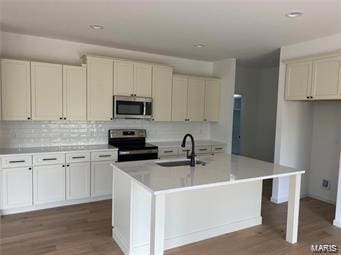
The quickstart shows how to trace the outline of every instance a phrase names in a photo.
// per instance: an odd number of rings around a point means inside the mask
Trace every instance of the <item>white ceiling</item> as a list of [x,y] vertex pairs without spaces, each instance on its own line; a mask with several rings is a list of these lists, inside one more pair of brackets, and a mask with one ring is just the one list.
[[[28,34],[108,46],[189,58],[213,61],[229,57],[234,57],[242,59],[253,59],[262,57],[285,45],[338,33],[341,33],[341,1],[330,1],[326,0],[316,1],[271,0],[266,1],[254,0],[242,1],[176,1],[172,0],[146,1],[129,1],[77,0],[0,0],[1,6],[0,19],[2,31]],[[304,15],[300,18],[292,19],[285,17],[285,13],[296,10],[303,11]],[[94,31],[88,27],[92,24],[98,24],[104,26],[104,30]],[[194,48],[195,43],[206,43],[206,48]]]

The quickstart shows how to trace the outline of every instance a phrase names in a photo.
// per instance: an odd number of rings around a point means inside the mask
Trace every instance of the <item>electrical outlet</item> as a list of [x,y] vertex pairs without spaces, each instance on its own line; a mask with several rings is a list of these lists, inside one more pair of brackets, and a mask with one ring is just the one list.
[[331,186],[330,188],[330,180],[323,179],[322,181],[322,185],[321,183],[322,188],[329,190],[330,190]]

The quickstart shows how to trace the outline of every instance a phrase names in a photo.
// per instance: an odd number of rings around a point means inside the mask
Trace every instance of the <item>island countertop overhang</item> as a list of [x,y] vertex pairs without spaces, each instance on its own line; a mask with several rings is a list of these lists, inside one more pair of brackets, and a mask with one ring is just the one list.
[[[187,166],[167,167],[160,166],[155,163],[166,160],[153,160],[115,163],[111,165],[115,168],[119,170],[140,184],[154,194],[162,194],[213,187],[240,183],[287,176],[306,173],[305,171],[279,165],[242,156],[232,155],[213,155],[209,156],[202,156],[198,158],[206,163],[205,166],[197,165],[194,167]],[[172,160],[180,160],[178,159],[169,159]]]

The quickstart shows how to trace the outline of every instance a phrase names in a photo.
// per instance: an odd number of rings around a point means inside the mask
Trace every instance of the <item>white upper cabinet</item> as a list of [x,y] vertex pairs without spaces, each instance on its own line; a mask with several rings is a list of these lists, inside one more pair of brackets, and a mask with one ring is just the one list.
[[114,60],[114,95],[121,96],[130,96],[151,97],[152,81],[152,65],[148,64],[135,62],[124,60]]
[[123,96],[133,96],[134,92],[134,65],[133,63],[129,61],[119,60],[115,60],[114,63],[114,95]]
[[172,120],[175,121],[187,121],[187,115],[188,85],[188,78],[185,76],[179,75],[175,75],[173,76],[172,97]]
[[113,115],[112,108],[113,110],[113,60],[108,58],[92,57],[86,57],[87,67],[87,120],[111,120]]
[[211,79],[213,80],[206,80],[205,87],[205,108],[204,121],[218,121],[219,119],[220,99],[220,81],[216,79]]
[[341,57],[331,58],[321,59],[313,61],[313,70],[312,85],[312,89],[311,96],[315,99],[332,99],[341,98],[340,93],[340,86],[341,82],[339,78],[340,74],[340,69]]
[[311,83],[312,65],[312,61],[303,61],[305,62],[300,62],[288,63],[286,67],[286,92],[285,90],[286,99],[291,100],[305,100],[310,98],[311,90]]
[[63,118],[69,120],[86,120],[86,69],[85,65],[81,66],[75,66],[63,65]]
[[2,120],[24,120],[31,119],[31,96],[30,73],[30,62],[26,61],[13,60],[5,59],[1,59],[1,72],[2,94]]
[[62,65],[56,64],[35,62],[31,62],[32,96],[32,118],[35,120],[55,120],[62,119],[63,112],[62,111]]
[[172,118],[172,77],[173,69],[169,67],[165,66],[153,66],[152,94],[153,102],[153,117],[155,121],[170,121]]
[[136,96],[147,97],[151,97],[152,95],[152,65],[140,63],[134,63],[134,95]]
[[201,78],[192,78],[192,77],[188,79],[188,110],[188,114],[187,114],[189,121],[203,121],[204,119],[204,111],[205,107],[204,103],[205,91],[205,80]]

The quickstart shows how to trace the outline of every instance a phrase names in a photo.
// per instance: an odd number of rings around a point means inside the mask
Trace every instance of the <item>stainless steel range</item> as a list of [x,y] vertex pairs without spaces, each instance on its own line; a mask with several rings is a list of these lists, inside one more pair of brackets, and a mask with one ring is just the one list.
[[146,130],[142,129],[109,129],[109,139],[108,143],[118,148],[118,162],[129,161],[141,160],[156,159],[158,158],[158,147],[152,144],[146,143]]

